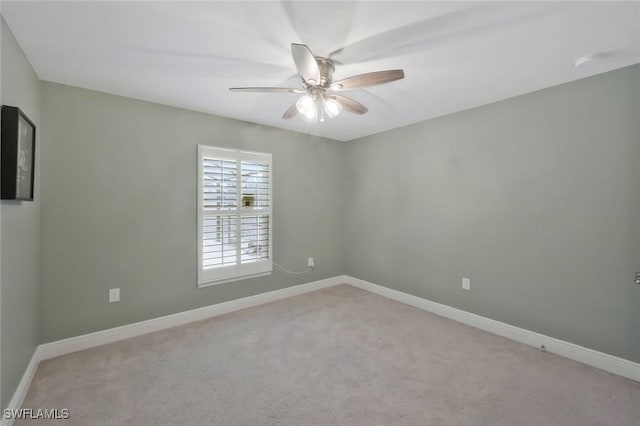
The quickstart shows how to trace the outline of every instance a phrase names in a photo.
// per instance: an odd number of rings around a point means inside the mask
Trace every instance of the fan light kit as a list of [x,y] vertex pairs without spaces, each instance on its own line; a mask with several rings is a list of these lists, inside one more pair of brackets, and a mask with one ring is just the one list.
[[334,118],[344,109],[357,114],[364,114],[369,110],[360,103],[337,92],[369,87],[390,82],[404,78],[404,71],[400,69],[374,72],[354,76],[333,82],[334,64],[330,59],[314,56],[308,47],[303,44],[292,43],[291,48],[293,59],[302,82],[302,88],[262,87],[252,87],[230,88],[231,91],[248,92],[292,93],[304,94],[301,98],[284,113],[282,119],[289,119],[300,113],[304,119],[311,122],[324,121],[328,118]]
[[300,113],[309,121],[325,121],[325,116],[329,118],[333,118],[339,114],[342,110],[342,105],[336,100],[325,95],[318,95],[304,94],[296,103],[296,110]]

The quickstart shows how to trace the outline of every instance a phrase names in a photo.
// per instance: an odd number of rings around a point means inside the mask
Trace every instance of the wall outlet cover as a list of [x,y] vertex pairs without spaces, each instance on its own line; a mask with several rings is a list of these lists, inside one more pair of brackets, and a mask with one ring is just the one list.
[[462,278],[462,289],[466,290],[470,290],[470,282],[471,282],[469,278]]

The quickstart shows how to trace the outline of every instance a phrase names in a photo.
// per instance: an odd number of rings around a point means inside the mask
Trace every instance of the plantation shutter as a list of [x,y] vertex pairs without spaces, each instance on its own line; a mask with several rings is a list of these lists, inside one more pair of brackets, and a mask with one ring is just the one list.
[[199,285],[208,285],[267,274],[272,270],[271,254],[272,216],[271,180],[272,172],[271,154],[267,154],[202,146],[198,146],[199,174],[199,216],[198,220],[199,252]]

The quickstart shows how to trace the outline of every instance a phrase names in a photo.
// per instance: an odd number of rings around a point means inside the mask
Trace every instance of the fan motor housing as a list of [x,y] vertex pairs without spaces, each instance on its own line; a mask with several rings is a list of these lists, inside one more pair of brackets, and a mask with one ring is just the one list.
[[321,78],[318,86],[324,87],[326,88],[330,86],[332,81],[334,70],[335,72],[335,66],[331,60],[323,57],[315,57],[317,63],[319,68]]

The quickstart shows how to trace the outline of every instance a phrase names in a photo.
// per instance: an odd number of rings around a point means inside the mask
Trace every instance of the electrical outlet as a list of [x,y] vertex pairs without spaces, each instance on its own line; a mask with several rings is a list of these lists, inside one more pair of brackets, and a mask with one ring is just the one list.
[[308,267],[310,268],[314,268],[315,266],[314,259],[313,257],[309,257],[308,260]]
[[464,278],[463,276],[462,281],[462,289],[466,290],[470,290],[470,284],[471,282],[469,278]]
[[120,289],[118,288],[112,288],[114,289],[109,289],[109,303],[118,302],[120,301]]

